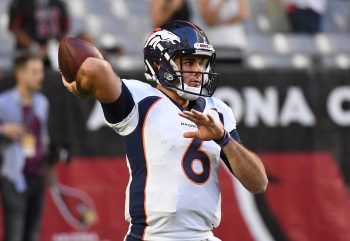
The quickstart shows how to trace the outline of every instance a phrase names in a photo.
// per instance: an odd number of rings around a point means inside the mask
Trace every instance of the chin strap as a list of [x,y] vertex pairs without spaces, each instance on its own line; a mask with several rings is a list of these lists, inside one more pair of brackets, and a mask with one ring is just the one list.
[[[199,96],[199,92],[200,94],[201,87],[193,87],[189,86],[186,84],[184,84],[184,91],[181,90],[180,91],[180,86],[178,86],[178,89],[176,89],[178,95],[185,99],[190,100],[196,100]],[[186,91],[189,91],[187,92],[183,92]],[[192,93],[187,93],[190,92]]]

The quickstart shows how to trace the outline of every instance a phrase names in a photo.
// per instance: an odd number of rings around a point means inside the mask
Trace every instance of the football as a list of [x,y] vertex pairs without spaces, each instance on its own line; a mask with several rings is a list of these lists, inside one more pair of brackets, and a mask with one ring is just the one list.
[[88,57],[92,57],[96,58],[103,59],[102,55],[96,47],[90,43],[80,39],[71,37],[66,37],[60,41],[58,53],[58,57],[59,67],[61,73],[68,82],[73,82],[79,69],[81,65]]

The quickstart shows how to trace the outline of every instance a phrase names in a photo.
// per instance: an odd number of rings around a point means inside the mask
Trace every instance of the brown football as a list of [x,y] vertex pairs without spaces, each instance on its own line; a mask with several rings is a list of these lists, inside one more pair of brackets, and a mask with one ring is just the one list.
[[60,41],[59,49],[58,54],[59,68],[62,74],[68,82],[73,82],[80,67],[83,62],[89,57],[93,57],[103,59],[102,55],[96,47],[88,42],[77,38],[70,37],[66,37]]

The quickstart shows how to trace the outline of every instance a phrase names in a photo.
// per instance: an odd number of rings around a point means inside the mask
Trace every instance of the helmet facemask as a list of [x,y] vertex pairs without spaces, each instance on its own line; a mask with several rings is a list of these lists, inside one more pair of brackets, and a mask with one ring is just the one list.
[[[176,90],[177,94],[186,99],[191,100],[195,100],[200,96],[209,97],[213,94],[217,85],[219,75],[211,72],[211,66],[214,65],[215,60],[215,56],[207,54],[200,53],[188,54],[183,54],[175,53],[171,60],[169,61],[172,68],[172,73],[166,72],[164,77],[171,88]],[[205,67],[203,71],[192,71],[184,70],[183,64],[185,59],[185,62],[187,57],[191,58],[191,56],[196,56],[203,57]],[[185,75],[189,74],[193,74],[198,75],[199,85],[197,86],[190,86],[186,81]],[[175,59],[178,58],[179,66],[175,64]]]
[[[208,41],[204,32],[197,26],[191,23],[177,20],[164,25],[160,28],[155,30],[149,37],[145,44],[144,51],[145,70],[145,75],[148,80],[154,81],[163,86],[174,89],[181,96],[186,99],[193,100],[201,96],[212,96],[217,85],[219,75],[214,73],[215,61],[215,51]],[[199,72],[187,71],[187,67],[182,66],[183,59],[189,56],[198,56],[205,57],[207,62],[203,71]],[[200,83],[197,87],[189,86],[185,80],[185,76],[192,73],[201,75],[198,79]],[[175,61],[180,64],[176,65]]]

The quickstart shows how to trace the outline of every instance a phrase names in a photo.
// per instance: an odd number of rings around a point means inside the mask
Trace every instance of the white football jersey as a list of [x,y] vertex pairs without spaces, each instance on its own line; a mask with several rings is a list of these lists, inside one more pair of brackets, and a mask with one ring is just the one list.
[[[117,133],[121,135],[126,153],[130,177],[126,192],[125,218],[130,223],[128,235],[137,240],[173,241],[177,240],[186,241],[196,241],[208,239],[213,236],[211,230],[219,225],[221,217],[221,199],[218,180],[218,173],[220,161],[220,147],[213,141],[202,141],[198,139],[183,138],[183,133],[198,130],[193,123],[178,114],[183,110],[159,90],[137,80],[123,80],[132,95],[135,105],[133,109],[125,119],[115,124],[108,123]],[[231,109],[223,102],[213,97],[199,98],[193,108],[214,117],[216,121],[224,124],[225,129],[230,132],[237,127]]]

